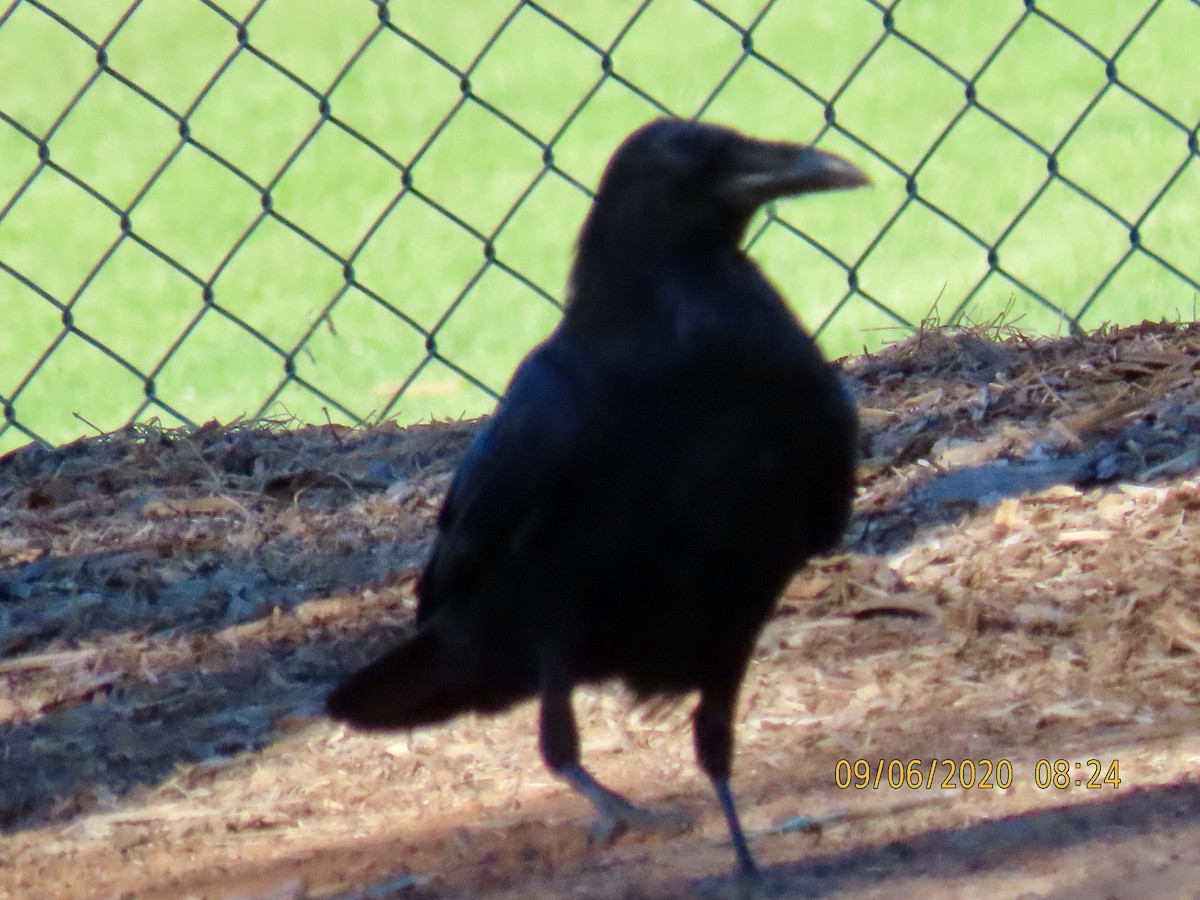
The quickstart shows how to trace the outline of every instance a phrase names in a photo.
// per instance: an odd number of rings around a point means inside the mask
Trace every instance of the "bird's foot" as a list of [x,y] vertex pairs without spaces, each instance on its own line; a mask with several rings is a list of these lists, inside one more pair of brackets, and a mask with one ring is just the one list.
[[705,879],[696,886],[697,893],[701,896],[718,900],[764,900],[772,896],[772,890],[766,878],[758,868],[739,867],[735,872],[728,875]]
[[599,817],[588,830],[589,843],[608,846],[627,831],[644,831],[673,834],[689,830],[697,825],[695,815],[685,810],[674,809],[652,810],[636,806],[620,794],[600,784],[582,767],[576,764],[556,769],[556,774],[565,780],[589,800]]
[[629,831],[639,831],[666,834],[678,834],[696,827],[697,819],[693,813],[680,809],[648,809],[636,806],[622,799],[618,802],[608,803],[600,812],[600,817],[588,828],[588,840],[592,845],[607,846]]

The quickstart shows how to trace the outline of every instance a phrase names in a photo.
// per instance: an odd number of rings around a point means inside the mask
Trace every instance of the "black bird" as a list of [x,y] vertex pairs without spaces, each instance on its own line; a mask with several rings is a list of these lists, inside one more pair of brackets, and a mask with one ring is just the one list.
[[540,747],[548,767],[587,798],[600,815],[593,836],[614,837],[627,828],[679,828],[680,816],[641,809],[596,781],[582,766],[570,693],[580,683],[620,677],[641,697],[700,693],[693,716],[695,749],[724,812],[742,876],[757,876],[729,788],[736,698],[757,637],[790,576],[812,556],[835,547],[847,523],[852,496],[857,417],[836,376],[765,276],[738,246],[755,210],[773,198],[864,185],[867,176],[837,156],[806,146],[756,140],[724,127],[674,119],[656,121],[632,133],[611,159],[579,238],[563,319],[551,336],[529,354],[456,474],[438,520],[439,535],[418,585],[417,631],[392,651],[349,677],[327,699],[331,717],[368,729],[408,728],[442,721],[466,711],[496,712],[532,695],[540,695]]

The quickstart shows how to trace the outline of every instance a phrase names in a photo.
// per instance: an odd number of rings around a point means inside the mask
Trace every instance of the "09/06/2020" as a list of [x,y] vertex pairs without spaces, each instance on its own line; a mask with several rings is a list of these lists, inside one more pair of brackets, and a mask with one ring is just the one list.
[[[835,765],[835,784],[840,789],[893,789],[931,790],[935,789],[1007,789],[1013,784],[1014,768],[1009,759],[960,759],[904,760],[897,758],[860,759],[852,760],[842,758]],[[1106,764],[1097,758],[1078,761],[1039,759],[1033,767],[1033,783],[1039,790],[1064,789],[1073,786],[1091,789],[1118,788],[1121,782],[1118,759]]]

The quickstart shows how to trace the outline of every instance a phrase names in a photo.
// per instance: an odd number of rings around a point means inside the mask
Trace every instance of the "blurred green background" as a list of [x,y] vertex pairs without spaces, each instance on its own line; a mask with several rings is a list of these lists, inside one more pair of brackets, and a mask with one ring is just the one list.
[[753,225],[750,247],[831,356],[857,353],[902,336],[921,320],[1013,323],[1029,333],[1064,334],[1068,327],[1194,317],[1200,279],[1200,5],[1194,0],[1038,0],[897,0],[893,3],[802,0],[410,1],[381,4],[367,0],[143,0],[17,0],[0,19],[0,453],[38,438],[53,443],[155,417],[166,426],[265,414],[315,422],[396,417],[403,422],[486,413],[522,355],[556,323],[573,242],[604,162],[628,131],[663,112],[723,122],[762,136],[817,142],[862,164],[876,182],[872,190],[783,202]]

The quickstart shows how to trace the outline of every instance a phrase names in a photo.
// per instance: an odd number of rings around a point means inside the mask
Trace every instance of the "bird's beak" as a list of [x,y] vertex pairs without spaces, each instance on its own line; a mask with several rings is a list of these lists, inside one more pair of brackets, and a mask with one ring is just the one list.
[[752,208],[775,198],[868,185],[870,181],[864,172],[848,161],[834,154],[811,147],[777,142],[747,141],[735,155],[734,170],[723,186],[722,192],[728,201],[740,206]]

